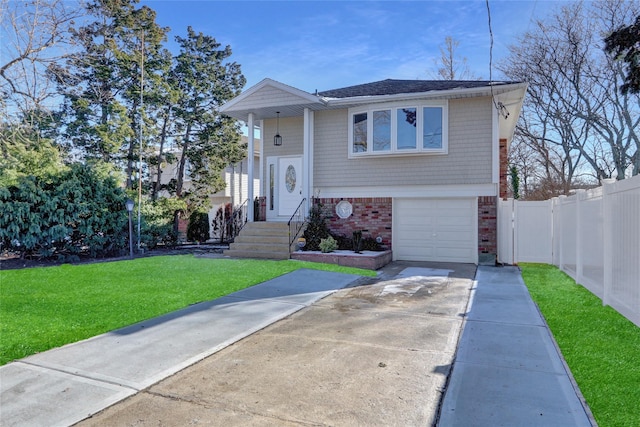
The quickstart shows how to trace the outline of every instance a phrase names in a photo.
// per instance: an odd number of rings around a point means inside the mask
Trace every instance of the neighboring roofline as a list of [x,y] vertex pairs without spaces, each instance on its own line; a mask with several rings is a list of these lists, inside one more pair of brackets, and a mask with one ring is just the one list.
[[322,99],[322,98],[304,91],[268,78],[266,78],[261,81],[236,97],[221,106],[220,110],[221,114],[233,109],[232,108],[237,104],[241,102],[263,88],[269,86],[283,91],[299,97],[311,103],[316,103],[320,105],[326,104]]

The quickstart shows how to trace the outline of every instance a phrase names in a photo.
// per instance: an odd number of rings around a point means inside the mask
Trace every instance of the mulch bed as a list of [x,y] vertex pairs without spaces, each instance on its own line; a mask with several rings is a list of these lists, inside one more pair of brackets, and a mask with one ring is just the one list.
[[[10,270],[39,267],[58,266],[66,263],[72,265],[118,261],[130,259],[126,256],[101,258],[91,258],[87,256],[81,256],[80,259],[72,262],[61,261],[56,259],[20,259],[18,254],[4,252],[0,254],[0,270]],[[203,245],[183,245],[170,248],[160,248],[134,255],[135,258],[154,256],[214,253],[219,254],[229,246],[223,245],[212,245],[207,244]]]

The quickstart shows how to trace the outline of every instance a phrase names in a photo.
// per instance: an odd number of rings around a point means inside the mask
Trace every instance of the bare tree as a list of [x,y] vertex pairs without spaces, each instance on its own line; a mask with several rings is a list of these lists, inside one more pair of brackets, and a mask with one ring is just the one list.
[[445,38],[444,44],[440,46],[440,58],[434,59],[434,65],[436,68],[436,75],[438,79],[445,80],[476,80],[478,79],[470,70],[467,64],[467,57],[457,57],[457,51],[460,41],[453,39],[450,35]]
[[[622,180],[630,164],[634,175],[638,173],[640,102],[638,96],[620,93],[617,89],[624,77],[621,64],[602,51],[603,36],[633,18],[638,12],[639,4],[620,0],[608,0],[591,4],[587,7],[582,3],[572,3],[562,8],[544,21],[538,21],[534,29],[521,36],[518,45],[510,46],[510,55],[499,68],[511,79],[529,82],[529,91],[517,130],[518,138],[515,142],[530,145],[538,154],[538,161],[549,164],[555,160],[546,153],[556,152],[555,163],[545,165],[545,171],[564,174],[560,181],[566,192],[586,168],[599,180],[615,175]],[[612,175],[612,164],[615,171]]]
[[22,1],[0,0],[0,14],[2,18],[2,47],[0,65],[0,91],[5,102],[4,108],[23,114],[30,111],[47,109],[46,102],[57,95],[57,88],[48,75],[54,64],[60,63],[74,51],[70,41],[69,28],[83,13],[79,7],[81,3],[61,0],[38,0]]

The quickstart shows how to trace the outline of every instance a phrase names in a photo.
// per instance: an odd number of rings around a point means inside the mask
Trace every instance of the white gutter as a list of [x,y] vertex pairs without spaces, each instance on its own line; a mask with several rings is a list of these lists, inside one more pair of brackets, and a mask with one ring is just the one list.
[[449,99],[458,97],[481,96],[485,96],[496,95],[517,90],[526,89],[527,83],[517,83],[515,84],[503,84],[495,86],[484,86],[476,88],[459,88],[447,90],[437,90],[425,92],[408,93],[404,93],[389,95],[362,96],[345,98],[322,98],[326,103],[328,107],[339,107],[355,104],[359,104],[385,102],[397,100],[426,99],[424,98],[445,98]]

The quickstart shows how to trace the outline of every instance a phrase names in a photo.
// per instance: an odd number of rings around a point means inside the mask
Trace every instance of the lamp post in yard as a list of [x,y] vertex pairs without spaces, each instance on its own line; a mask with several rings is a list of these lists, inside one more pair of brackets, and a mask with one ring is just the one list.
[[134,201],[130,199],[127,199],[125,203],[126,208],[128,212],[129,237],[130,258],[133,258],[133,240],[132,217],[132,212],[134,208]]

